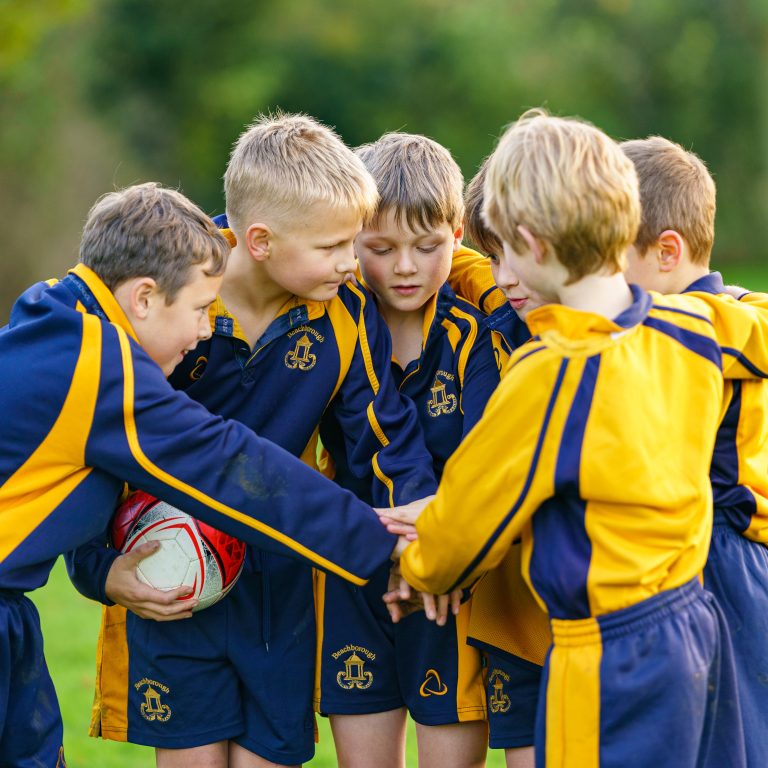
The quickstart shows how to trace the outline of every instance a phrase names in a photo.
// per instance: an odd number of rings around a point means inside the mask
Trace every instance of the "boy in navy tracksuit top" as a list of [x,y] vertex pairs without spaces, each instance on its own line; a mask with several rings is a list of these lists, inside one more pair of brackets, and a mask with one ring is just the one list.
[[[414,401],[438,478],[449,456],[481,415],[487,400],[498,383],[498,372],[483,315],[472,305],[456,296],[446,282],[453,252],[461,245],[462,175],[447,150],[426,137],[394,133],[356,150],[377,181],[381,198],[375,218],[356,239],[356,250],[365,282],[372,290],[393,338],[392,368],[401,392]],[[320,627],[318,710],[330,716],[341,766],[402,765],[402,739],[406,708],[416,721],[420,766],[471,766],[484,764],[486,729],[479,653],[465,644],[469,603],[447,617],[447,626],[434,626],[420,610],[392,626],[379,594],[388,581],[386,568],[369,588],[350,591],[339,579],[325,578]],[[348,469],[337,461],[336,481],[363,494]],[[334,434],[322,433],[324,443],[333,449],[339,441]]]
[[168,385],[166,378],[188,350],[210,335],[206,313],[216,296],[229,247],[210,220],[179,193],[147,183],[105,196],[90,212],[81,244],[81,263],[61,282],[38,283],[23,294],[13,307],[9,325],[0,330],[0,353],[5,372],[0,394],[7,437],[0,456],[0,682],[0,764],[64,765],[61,716],[43,655],[39,621],[34,606],[23,594],[44,585],[57,556],[84,543],[106,526],[127,481],[184,509],[231,534],[276,552],[293,554],[361,583],[389,556],[394,540],[366,505],[334,486],[286,452],[237,423],[218,418]]
[[[211,338],[201,343],[171,375],[170,382],[215,413],[234,418],[314,465],[317,429],[322,419],[338,424],[353,473],[382,506],[422,497],[435,488],[432,468],[412,405],[399,395],[389,371],[390,338],[366,290],[339,283],[354,266],[352,240],[375,203],[375,186],[362,165],[334,133],[304,116],[262,120],[243,134],[230,159],[226,180],[228,219],[220,217],[220,226],[232,225],[237,240],[219,297],[210,310]],[[312,570],[281,557],[252,547],[247,569],[226,599],[182,623],[146,621],[112,607],[105,613],[93,734],[156,746],[160,762],[207,754],[224,762],[241,749],[274,763],[288,765],[308,761],[313,753],[312,695],[315,634]],[[170,690],[165,697],[174,714],[167,722],[143,716],[144,689],[136,681],[156,678]],[[73,571],[82,591],[97,598],[105,590],[90,577],[89,553]],[[211,713],[206,691],[217,690],[217,707]]]

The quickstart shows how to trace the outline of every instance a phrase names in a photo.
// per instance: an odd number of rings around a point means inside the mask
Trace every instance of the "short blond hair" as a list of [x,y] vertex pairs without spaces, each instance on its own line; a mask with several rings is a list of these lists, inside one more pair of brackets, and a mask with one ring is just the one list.
[[679,145],[660,136],[652,136],[645,139],[626,141],[620,144],[621,149],[634,165],[638,176],[642,211],[641,223],[635,245],[644,254],[664,230],[670,229],[679,232],[685,239],[689,247],[692,263],[708,266],[714,241],[716,204],[716,190],[715,183],[705,164],[698,156]]
[[484,186],[490,158],[486,158],[478,171],[466,187],[464,198],[465,211],[464,216],[464,231],[465,239],[479,251],[488,255],[500,255],[502,248],[501,241],[488,226],[483,216]]
[[375,184],[361,161],[332,129],[303,114],[262,115],[241,134],[233,148],[224,177],[227,215],[230,226],[236,234],[242,234],[258,215],[266,224],[276,220],[288,226],[300,223],[311,206],[322,203],[332,209],[352,211],[365,221],[374,213],[378,198]]
[[587,275],[606,271],[610,274],[624,270],[625,251],[635,240],[640,220],[640,207],[637,176],[633,165],[613,140],[591,124],[577,119],[553,117],[542,110],[529,110],[507,129],[490,159],[485,187],[484,217],[498,236],[521,253],[527,247],[516,227],[523,225],[553,248],[558,259],[567,269],[571,283]]
[[463,212],[463,178],[461,170],[447,149],[435,141],[425,136],[399,132],[383,134],[376,142],[362,145],[355,150],[376,182],[380,196],[377,214],[393,209],[398,224],[405,220],[409,227],[427,229],[447,221],[454,230],[461,224]]
[[137,277],[150,277],[155,280],[167,303],[171,304],[180,290],[188,283],[192,265],[207,264],[205,274],[215,277],[223,273],[231,246],[211,219],[179,191],[166,188],[155,182],[148,182],[103,195],[91,208],[84,228],[80,245],[80,260],[97,274],[108,288],[113,291],[126,280]]

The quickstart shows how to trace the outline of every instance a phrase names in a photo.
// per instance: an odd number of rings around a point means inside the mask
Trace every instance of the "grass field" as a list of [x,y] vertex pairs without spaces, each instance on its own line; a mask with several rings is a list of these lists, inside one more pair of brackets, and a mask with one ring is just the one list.
[[[45,641],[45,652],[58,695],[63,715],[65,732],[65,751],[70,768],[151,768],[154,764],[154,750],[143,747],[94,739],[87,736],[94,685],[95,651],[100,619],[100,607],[79,595],[69,581],[63,563],[59,560],[46,587],[31,594],[40,611]],[[337,764],[327,719],[318,717],[320,738],[315,757],[309,764],[314,768],[331,768]],[[408,766],[416,766],[415,733],[410,725],[408,736]],[[504,765],[503,752],[495,750],[489,753],[488,766],[500,768]]]

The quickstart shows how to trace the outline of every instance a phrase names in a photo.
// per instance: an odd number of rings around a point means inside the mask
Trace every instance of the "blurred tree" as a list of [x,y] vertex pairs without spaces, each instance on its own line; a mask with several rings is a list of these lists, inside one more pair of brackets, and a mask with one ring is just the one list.
[[451,148],[469,175],[490,149],[502,126],[528,106],[546,105],[557,114],[579,114],[620,138],[662,133],[699,153],[713,169],[720,187],[718,251],[747,259],[768,235],[768,203],[764,194],[768,154],[767,9],[761,0],[706,0],[539,0],[484,0],[470,4],[448,0],[329,0],[321,4],[302,0],[222,4],[215,0],[107,0],[102,5],[94,41],[100,66],[93,71],[93,96],[99,109],[105,109],[146,160],[211,210],[221,210],[220,178],[229,146],[243,125],[257,113],[275,107],[308,112],[337,127],[351,145],[373,139],[385,130],[399,129],[427,133]]
[[182,189],[211,213],[222,211],[221,178],[232,142],[257,113],[278,108],[307,112],[332,125],[353,145],[397,129],[428,134],[449,147],[469,176],[491,149],[502,127],[527,107],[544,105],[557,114],[581,114],[619,139],[661,133],[698,152],[713,171],[719,188],[717,256],[745,260],[766,256],[768,237],[768,4],[763,0],[482,0],[469,3],[456,0],[280,0],[162,0],[14,0],[0,0],[12,13],[0,15],[0,88],[0,133],[4,170],[0,201],[16,214],[26,199],[25,215],[57,201],[44,217],[60,223],[77,204],[78,225],[87,209],[82,196],[140,178],[154,178]]

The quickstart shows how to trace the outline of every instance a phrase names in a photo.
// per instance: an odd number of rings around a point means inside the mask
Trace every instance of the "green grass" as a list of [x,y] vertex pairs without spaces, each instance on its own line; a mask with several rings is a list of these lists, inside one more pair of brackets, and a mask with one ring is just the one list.
[[[46,587],[31,594],[40,611],[45,641],[45,654],[58,694],[64,722],[65,748],[68,763],[76,768],[151,768],[154,764],[154,751],[148,748],[87,737],[95,678],[95,651],[101,614],[100,606],[80,596],[68,580],[63,562],[59,560]],[[320,738],[315,757],[310,764],[313,768],[333,768],[336,764],[335,754],[327,718],[318,718]],[[414,728],[411,722],[409,726],[407,764],[412,767],[417,765]],[[503,752],[496,750],[489,752],[488,766],[500,768],[504,765]]]

